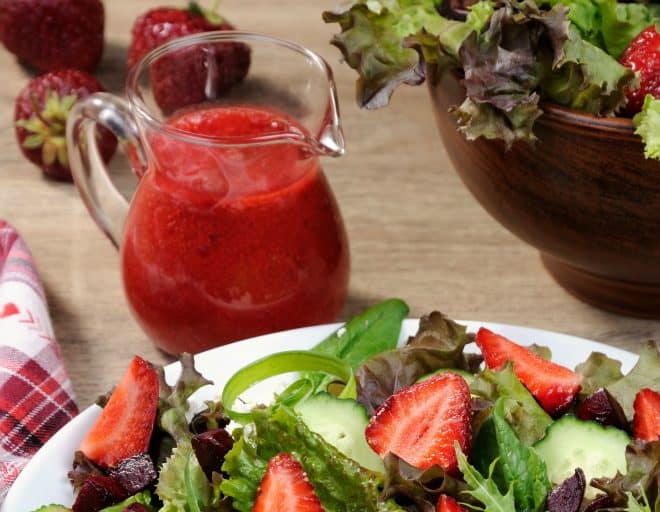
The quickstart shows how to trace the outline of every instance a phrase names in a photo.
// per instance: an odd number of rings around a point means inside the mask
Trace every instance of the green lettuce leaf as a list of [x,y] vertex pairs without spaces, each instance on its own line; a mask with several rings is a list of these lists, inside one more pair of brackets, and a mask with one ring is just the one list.
[[360,512],[365,511],[394,512],[403,510],[391,500],[384,501],[380,499],[380,489],[383,476],[365,469],[355,462],[343,455],[319,436],[311,432],[289,407],[279,406],[274,408],[255,409],[252,413],[254,422],[243,429],[242,436],[227,455],[222,470],[229,475],[219,486],[224,494],[233,498],[233,507],[241,512],[251,512],[259,483],[262,478],[269,460],[278,453],[290,453],[300,462],[315,490],[326,512]]
[[199,464],[189,441],[184,439],[179,442],[169,458],[161,468],[156,492],[163,504],[159,512],[210,512],[216,510],[218,504],[215,499],[219,498],[219,493],[214,491],[212,483],[207,478]]
[[496,403],[490,417],[482,426],[473,444],[471,456],[475,466],[482,474],[487,473],[492,464],[491,477],[502,493],[512,488],[517,509],[532,512],[540,512],[544,510],[547,493],[551,487],[545,464],[532,448],[523,444],[505,418],[504,403],[506,399],[500,398]]
[[563,50],[563,55],[556,64],[553,72],[546,75],[541,84],[543,94],[562,105],[600,115],[610,115],[618,111],[626,102],[625,88],[634,85],[636,79],[633,71],[619,63],[599,47],[583,39],[576,29],[572,28]]
[[644,347],[641,352],[637,363],[633,369],[625,376],[607,387],[610,393],[619,403],[622,407],[628,419],[631,420],[633,416],[633,405],[635,397],[638,391],[644,388],[650,388],[655,390],[660,389],[660,342],[649,341]]
[[650,95],[646,95],[642,110],[632,119],[636,129],[635,133],[641,137],[645,144],[645,157],[660,160],[660,99],[655,99]]
[[578,30],[582,38],[608,52],[611,56],[618,58],[634,37],[660,17],[660,6],[641,3],[622,3],[615,0],[539,0],[540,5],[555,5],[559,3],[569,6],[569,19]]
[[621,370],[621,362],[602,353],[598,352],[592,352],[586,361],[577,365],[575,371],[583,376],[582,387],[580,393],[580,397],[585,397],[590,395],[599,389],[610,385],[623,377]]
[[361,0],[347,9],[323,12],[323,19],[327,22],[337,22],[343,31],[333,38],[332,42],[342,53],[348,65],[360,73],[356,88],[358,105],[367,108],[378,108],[386,105],[395,89],[402,84],[416,85],[424,81],[424,71],[416,51],[403,46],[404,38],[420,33],[424,28],[429,29],[431,24],[438,23],[440,17],[437,12],[438,0],[399,0],[377,2]]
[[505,495],[501,493],[498,486],[491,477],[497,460],[492,463],[486,478],[474,467],[472,467],[456,442],[456,453],[458,462],[458,466],[463,476],[465,481],[470,489],[463,492],[478,500],[482,505],[479,507],[472,506],[471,509],[486,512],[511,512],[515,511],[515,501],[513,492],[513,488],[509,488]]
[[501,398],[505,398],[503,405],[504,415],[513,428],[517,436],[525,445],[530,446],[543,437],[548,427],[552,422],[552,418],[547,414],[516,376],[511,362],[507,362],[499,371],[485,370],[475,378],[471,386],[471,393],[494,402]]
[[356,370],[357,392],[357,401],[366,407],[368,415],[372,415],[380,404],[393,394],[403,388],[413,384],[421,377],[442,368],[453,368],[470,371],[474,365],[473,359],[464,354],[464,346],[473,339],[466,333],[466,327],[455,322],[439,312],[434,312],[421,318],[418,332],[405,346],[376,355]]

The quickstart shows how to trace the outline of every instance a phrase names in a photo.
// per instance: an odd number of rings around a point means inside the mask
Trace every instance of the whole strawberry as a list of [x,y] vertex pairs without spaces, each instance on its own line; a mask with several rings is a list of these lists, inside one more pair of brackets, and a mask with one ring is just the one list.
[[0,39],[7,49],[14,54],[22,61],[42,72],[58,69],[69,68],[88,70],[94,69],[101,57],[103,49],[104,9],[101,0],[0,0]]
[[[181,49],[157,59],[150,67],[151,86],[157,103],[164,112],[168,114],[180,108],[213,99],[229,90],[233,86],[244,79],[250,64],[250,49],[245,44],[232,42],[209,45]],[[151,50],[171,40],[189,35],[212,31],[234,30],[233,26],[217,14],[214,9],[205,11],[194,1],[185,9],[166,7],[150,10],[136,20],[132,29],[132,40],[128,53],[128,68],[132,67]]]
[[625,112],[632,116],[641,110],[645,96],[649,94],[656,98],[660,98],[660,34],[654,25],[647,28],[633,39],[620,58],[622,64],[634,70],[640,79],[640,87],[635,90],[627,90],[628,103]]
[[[65,133],[67,116],[71,108],[76,101],[104,89],[94,77],[82,71],[69,69],[52,72],[36,77],[23,89],[16,99],[14,116],[16,137],[23,154],[47,174],[58,179],[71,180],[71,174],[68,162]],[[117,140],[104,128],[99,135],[99,148],[105,161],[111,158],[116,148]]]

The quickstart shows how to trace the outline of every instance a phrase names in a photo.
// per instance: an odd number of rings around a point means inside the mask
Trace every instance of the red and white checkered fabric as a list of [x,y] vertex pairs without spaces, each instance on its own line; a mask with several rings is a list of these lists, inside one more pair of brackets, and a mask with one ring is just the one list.
[[45,295],[28,248],[15,230],[5,222],[0,219],[0,504],[9,488],[32,455],[58,430],[78,413],[70,381],[63,364],[58,344],[54,337],[47,307]]

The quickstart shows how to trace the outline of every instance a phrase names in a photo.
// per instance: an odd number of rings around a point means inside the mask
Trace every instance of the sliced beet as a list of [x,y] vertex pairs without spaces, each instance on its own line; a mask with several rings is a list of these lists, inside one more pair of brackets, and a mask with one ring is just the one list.
[[548,512],[578,512],[584,496],[586,486],[585,475],[581,469],[577,468],[574,474],[552,490],[548,495],[546,505]]
[[577,411],[578,418],[585,420],[593,420],[605,426],[613,426],[624,430],[628,430],[628,426],[625,414],[622,408],[615,398],[605,389],[601,388],[593,393],[582,402]]
[[213,471],[220,473],[226,453],[233,447],[233,440],[227,431],[223,429],[214,429],[192,437],[192,446],[196,456],[204,472],[209,480],[211,480]]
[[108,476],[90,475],[86,479],[82,486],[74,504],[72,508],[73,512],[97,512],[105,508],[118,503],[125,499],[129,495],[119,482],[114,478]]
[[157,473],[151,458],[147,453],[143,453],[128,458],[121,461],[115,466],[109,470],[109,475],[117,480],[128,493],[129,495],[133,495],[146,487],[156,480]]
[[614,504],[613,499],[608,495],[604,494],[600,494],[590,502],[586,505],[582,512],[595,512],[602,509],[606,509],[611,508]]

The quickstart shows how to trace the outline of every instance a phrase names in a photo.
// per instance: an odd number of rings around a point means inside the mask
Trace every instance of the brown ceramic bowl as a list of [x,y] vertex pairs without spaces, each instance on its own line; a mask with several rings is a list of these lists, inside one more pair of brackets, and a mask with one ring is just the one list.
[[457,131],[455,119],[448,111],[450,107],[462,103],[466,93],[456,74],[430,67],[427,76],[437,122],[447,151],[462,180],[481,205],[498,221],[515,235],[540,250],[543,263],[559,284],[580,299],[606,309],[636,316],[660,318],[660,162],[643,158],[643,143],[634,133],[632,122],[624,118],[602,118],[550,104],[543,105],[544,113],[535,124],[536,144],[516,143],[508,152],[501,141],[480,140],[469,142]]

